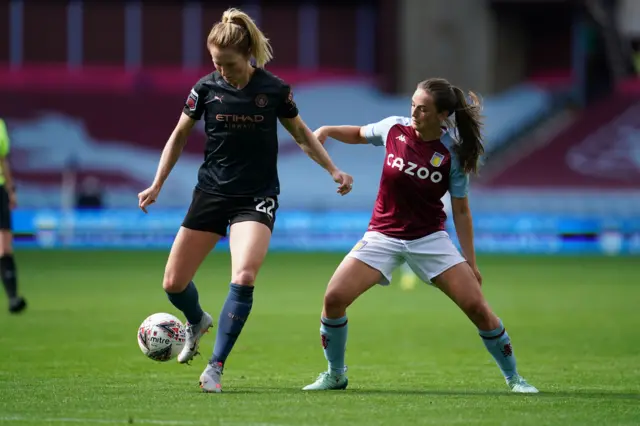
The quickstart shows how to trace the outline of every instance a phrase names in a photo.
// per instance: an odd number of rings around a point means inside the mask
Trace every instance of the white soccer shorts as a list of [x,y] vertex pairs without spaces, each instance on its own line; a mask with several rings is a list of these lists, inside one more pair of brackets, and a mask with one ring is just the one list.
[[405,262],[421,280],[427,283],[445,271],[458,264],[466,261],[452,242],[447,232],[440,231],[416,240],[404,240],[390,237],[377,232],[370,231],[365,233],[363,237],[346,256],[355,258],[380,271],[383,277],[379,284],[386,285],[390,283],[393,271]]

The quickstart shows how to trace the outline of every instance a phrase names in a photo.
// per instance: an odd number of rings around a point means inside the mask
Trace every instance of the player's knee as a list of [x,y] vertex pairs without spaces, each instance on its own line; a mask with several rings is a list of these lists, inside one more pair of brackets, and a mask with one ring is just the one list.
[[324,308],[326,312],[339,311],[346,309],[351,302],[346,295],[342,292],[338,290],[333,289],[329,289],[325,294],[324,299]]
[[253,285],[256,279],[257,271],[250,268],[244,268],[233,274],[232,278],[232,282],[239,285]]
[[179,293],[183,291],[188,285],[190,280],[182,278],[176,273],[169,270],[165,272],[163,283],[163,288],[165,292],[172,293]]
[[0,255],[9,255],[13,253],[13,249],[12,244],[13,237],[11,231],[7,230],[0,230]]

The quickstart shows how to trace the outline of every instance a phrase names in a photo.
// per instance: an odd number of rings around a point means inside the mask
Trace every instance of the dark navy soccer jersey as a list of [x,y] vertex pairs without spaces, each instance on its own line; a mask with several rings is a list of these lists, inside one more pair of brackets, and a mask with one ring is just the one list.
[[192,89],[185,102],[183,112],[196,121],[204,116],[206,139],[204,161],[199,170],[197,187],[207,193],[226,196],[260,197],[275,196],[281,193],[277,168],[278,145],[277,130],[278,118],[295,118],[299,113],[293,98],[290,86],[274,75],[264,69],[256,68],[248,84],[242,89],[235,88],[228,84],[217,71],[200,79]]

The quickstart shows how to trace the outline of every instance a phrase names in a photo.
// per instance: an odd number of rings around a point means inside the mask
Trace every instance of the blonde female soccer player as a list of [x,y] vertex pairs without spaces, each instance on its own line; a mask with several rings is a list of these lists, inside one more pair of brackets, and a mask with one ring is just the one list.
[[196,83],[186,99],[181,116],[163,151],[155,180],[151,186],[139,194],[139,207],[144,211],[154,202],[177,160],[196,121],[204,117],[207,140],[204,153],[204,161],[198,172],[198,180],[189,209],[172,247],[165,269],[163,287],[173,305],[183,312],[188,321],[186,344],[177,361],[187,364],[197,352],[200,339],[213,325],[213,318],[201,308],[196,287],[192,280],[200,264],[229,229],[232,269],[229,293],[220,313],[213,355],[200,377],[200,387],[207,392],[220,392],[223,367],[251,312],[255,281],[268,249],[276,217],[280,187],[277,169],[278,146],[277,129],[278,122],[282,123],[305,153],[326,170],[338,186],[337,192],[345,196],[352,188],[352,177],[338,169],[314,134],[301,119],[289,85],[263,68],[272,56],[272,49],[267,39],[248,15],[237,9],[228,9],[212,28],[206,41],[216,70]]

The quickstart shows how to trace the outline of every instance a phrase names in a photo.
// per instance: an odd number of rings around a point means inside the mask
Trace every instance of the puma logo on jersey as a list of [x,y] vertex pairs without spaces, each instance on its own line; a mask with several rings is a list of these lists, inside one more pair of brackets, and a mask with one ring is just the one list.
[[219,101],[221,104],[223,96],[221,96],[215,95],[213,98],[206,102],[207,103],[211,103],[217,101]]
[[434,183],[438,183],[442,181],[443,177],[442,173],[438,171],[432,172],[426,167],[417,164],[410,161],[405,161],[402,157],[398,157],[393,154],[387,154],[386,164],[392,168],[395,168],[410,176],[415,176],[422,180],[430,179]]

